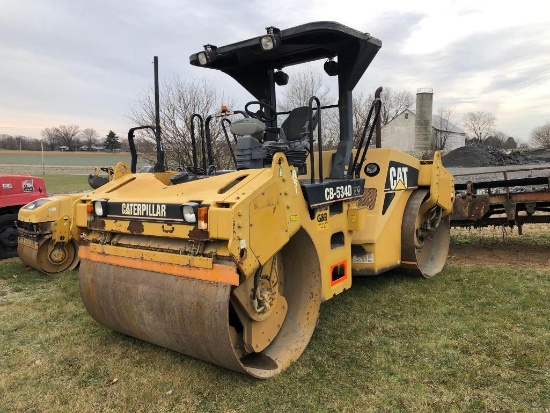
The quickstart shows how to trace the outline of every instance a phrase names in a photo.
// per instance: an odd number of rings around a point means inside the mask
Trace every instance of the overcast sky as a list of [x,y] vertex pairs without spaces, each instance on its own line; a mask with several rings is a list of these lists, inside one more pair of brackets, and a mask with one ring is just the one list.
[[177,76],[183,79],[207,79],[243,104],[251,97],[230,78],[219,73],[190,66],[188,57],[208,43],[220,46],[264,34],[266,27],[271,25],[284,29],[308,22],[324,20],[336,21],[361,31],[368,32],[382,40],[383,47],[355,90],[371,92],[381,85],[416,93],[417,88],[434,88],[434,111],[441,106],[455,108],[455,122],[466,112],[481,110],[492,112],[497,118],[497,129],[522,140],[527,140],[532,129],[550,120],[550,6],[543,0],[504,1],[462,0],[414,1],[406,0],[360,1],[232,0],[228,1],[150,0],[115,1],[97,0],[3,0],[0,18],[0,133],[40,138],[40,131],[46,127],[74,124],[83,128],[94,128],[104,137],[110,129],[123,136],[131,125],[126,117],[138,94],[152,86],[152,57],[158,55],[161,81]]

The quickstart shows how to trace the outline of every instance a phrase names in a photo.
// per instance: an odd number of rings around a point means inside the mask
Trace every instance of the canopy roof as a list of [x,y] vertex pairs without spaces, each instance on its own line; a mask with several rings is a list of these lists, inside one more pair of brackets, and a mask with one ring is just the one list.
[[269,100],[270,82],[269,74],[272,70],[316,60],[337,57],[338,63],[339,88],[340,92],[352,90],[368,67],[381,46],[381,41],[371,36],[338,23],[332,22],[313,22],[280,31],[281,43],[273,49],[268,51],[263,51],[260,46],[260,36],[221,47],[217,47],[216,51],[217,55],[215,60],[204,66],[199,65],[197,53],[190,56],[190,61],[192,65],[220,70],[231,76],[259,100]]

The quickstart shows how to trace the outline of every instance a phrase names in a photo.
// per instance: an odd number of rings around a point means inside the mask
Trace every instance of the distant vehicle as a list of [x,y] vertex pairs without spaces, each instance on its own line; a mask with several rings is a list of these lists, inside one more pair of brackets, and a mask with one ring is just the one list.
[[59,149],[61,151],[70,151],[70,147],[66,146],[60,146]]
[[3,259],[17,256],[17,248],[18,232],[15,223],[19,209],[30,202],[47,196],[44,182],[42,178],[26,175],[0,175],[0,259]]

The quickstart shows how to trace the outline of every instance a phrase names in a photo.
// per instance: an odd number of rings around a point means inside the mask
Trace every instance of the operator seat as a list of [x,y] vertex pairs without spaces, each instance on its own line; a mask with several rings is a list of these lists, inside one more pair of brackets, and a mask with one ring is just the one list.
[[236,148],[236,162],[237,170],[262,168],[264,163],[266,152],[261,142],[263,138],[266,127],[264,123],[254,118],[243,118],[231,124],[230,130],[233,135],[238,136]]
[[[305,161],[309,153],[310,148],[309,141],[309,110],[308,106],[302,106],[292,109],[288,116],[281,125],[281,132],[278,141],[269,141],[264,143],[267,155],[266,162],[270,163],[275,153],[279,152],[283,152],[290,164],[299,168],[300,173],[304,173]],[[317,114],[313,118],[313,130],[317,125]]]
[[[309,109],[306,105],[292,109],[289,115],[281,125],[281,129],[283,134],[283,140],[289,142],[289,143],[303,141],[309,144]],[[315,129],[317,122],[317,117],[314,115],[313,122],[313,129]],[[291,147],[296,145],[291,145]]]

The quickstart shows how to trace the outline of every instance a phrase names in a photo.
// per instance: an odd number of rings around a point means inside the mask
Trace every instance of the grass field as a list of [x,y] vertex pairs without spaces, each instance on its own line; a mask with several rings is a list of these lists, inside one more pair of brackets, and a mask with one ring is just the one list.
[[[0,262],[0,412],[311,412],[316,411],[339,412],[550,412],[550,307],[548,299],[550,288],[550,226],[535,226],[536,230],[526,228],[527,236],[521,237],[493,229],[479,231],[453,230],[454,247],[470,247],[467,257],[452,257],[442,274],[428,281],[394,272],[378,277],[354,279],[353,288],[322,305],[320,320],[311,342],[302,357],[283,374],[269,381],[259,381],[105,329],[89,316],[79,298],[76,271],[50,276],[28,269],[17,259]],[[114,165],[122,154],[73,153],[51,153],[51,165],[66,166],[44,176],[49,194],[89,190],[86,176],[95,166]],[[37,162],[36,152],[24,160],[10,150],[10,157],[0,151],[0,165],[7,164],[7,158],[16,163]],[[69,166],[79,166],[82,174],[74,174]],[[22,173],[32,173],[28,167],[19,167]]]
[[86,191],[92,190],[88,183],[87,179],[87,175],[44,175],[43,177],[45,182],[46,188],[48,194],[69,193],[69,192]]
[[91,190],[87,180],[87,175],[93,173],[95,166],[112,166],[121,161],[130,163],[130,155],[126,153],[79,152],[44,152],[45,174],[43,172],[40,152],[28,151],[12,151],[0,150],[0,173],[23,174],[29,174],[43,178],[46,184],[47,194],[55,194]]
[[[47,167],[48,165],[61,166],[89,166],[89,167],[113,165],[120,161],[130,162],[130,153],[109,153],[105,152],[77,151],[66,152],[58,151],[44,151],[44,163]],[[42,152],[38,151],[24,151],[0,150],[0,164],[13,165],[33,165],[42,166]]]
[[[432,279],[424,280],[394,272],[383,276],[355,279],[352,289],[322,305],[320,320],[311,342],[302,357],[283,374],[269,381],[259,381],[105,329],[88,316],[79,299],[76,272],[47,276],[26,268],[16,259],[0,263],[0,411],[13,412],[258,412],[262,411],[405,412],[548,412],[550,407],[550,344],[548,292],[550,288],[550,267],[525,268],[519,256],[513,265],[464,265],[448,264],[443,273]],[[550,236],[546,232],[537,239],[549,243]],[[515,244],[517,237],[512,237],[507,242]],[[455,236],[453,242],[464,243]],[[486,242],[481,237],[474,242]]]

